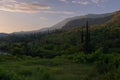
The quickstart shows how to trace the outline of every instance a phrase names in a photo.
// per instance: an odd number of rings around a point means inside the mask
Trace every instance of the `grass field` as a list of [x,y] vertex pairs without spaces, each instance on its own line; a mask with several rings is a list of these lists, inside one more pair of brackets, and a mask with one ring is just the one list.
[[63,59],[44,59],[28,57],[25,56],[19,57],[8,55],[10,56],[1,55],[0,58],[0,80],[86,80],[86,77],[92,72],[93,68],[93,66],[89,64],[81,64],[73,63],[72,61]]

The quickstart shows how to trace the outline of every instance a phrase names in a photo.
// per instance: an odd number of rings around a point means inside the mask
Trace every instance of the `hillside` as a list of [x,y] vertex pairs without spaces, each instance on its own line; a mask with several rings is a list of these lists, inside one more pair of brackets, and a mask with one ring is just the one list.
[[101,25],[106,23],[107,25],[107,23],[110,24],[109,22],[112,22],[109,20],[113,20],[115,17],[113,16],[120,14],[118,12],[120,11],[116,11],[116,12],[101,14],[90,14],[81,16],[77,16],[69,18],[66,19],[50,27],[39,29],[41,30],[28,31],[16,32],[12,34],[27,34],[41,32],[45,32],[49,30],[50,31],[52,31],[58,29],[69,29],[78,27],[86,25],[85,24],[86,20],[88,20],[91,26],[92,25]]
[[[67,28],[64,28],[68,30],[64,30],[62,29],[51,31],[46,32],[48,33],[39,33],[41,32],[28,34],[18,35],[14,34],[6,36],[7,37],[0,37],[0,50],[1,52],[5,52],[9,53],[7,55],[1,54],[0,55],[0,80],[82,80],[120,80],[120,23],[120,12],[116,12],[110,16],[103,15],[95,16],[94,17],[94,18],[89,17],[89,18],[84,17],[83,19],[72,20]],[[82,28],[75,26],[80,25],[79,23],[83,24],[86,26]],[[87,18],[89,21],[89,25],[86,21]],[[89,48],[89,52],[85,52],[88,50]],[[100,17],[103,16],[105,17]]]
[[85,26],[85,22],[88,21],[89,21],[90,25],[99,25],[105,23],[111,19],[112,19],[115,14],[114,13],[116,12],[111,12],[113,13],[98,14],[91,14],[80,16],[76,16],[71,18],[67,18],[67,19],[57,24],[50,28],[49,29],[55,28],[54,29],[56,28],[57,30],[58,26],[60,30],[60,28],[65,29],[69,29],[78,27]]
[[120,11],[115,12],[113,13],[114,15],[111,19],[104,23],[103,25],[107,25],[112,26],[113,25],[114,27],[114,24],[118,24],[116,25],[120,24]]
[[69,29],[78,27],[85,26],[85,22],[88,21],[90,22],[88,23],[92,26],[99,26],[97,25],[106,26],[111,26],[115,24],[120,24],[120,11],[118,11],[111,13],[107,14],[103,14],[100,16],[99,14],[98,17],[94,17],[96,16],[91,14],[92,17],[86,17],[81,19],[77,19],[70,21],[63,26],[63,29]]
[[[3,43],[0,47],[1,50],[6,51],[13,54],[25,54],[34,56],[49,57],[54,57],[58,55],[69,54],[74,54],[79,52],[84,51],[84,47],[85,43],[82,43],[81,40],[82,33],[81,32],[81,28],[74,28],[76,29],[71,29],[67,31],[62,30],[58,30],[53,32],[45,33],[37,33],[26,35],[12,35],[7,37],[3,39],[0,39],[1,43]],[[114,27],[110,27],[104,26],[105,27],[99,26],[95,26],[100,28],[96,28],[91,26],[90,30],[91,38],[91,44],[92,52],[96,51],[98,49],[102,49],[100,50],[104,53],[111,53],[113,52],[120,53],[120,50],[117,48],[120,48],[120,26],[115,23],[114,22]],[[85,36],[86,32],[84,27],[83,32],[84,32],[83,35]],[[85,39],[85,37],[83,38]],[[9,42],[9,46],[8,44]]]
[[79,27],[85,26],[86,21],[88,21],[91,26],[93,26],[97,25],[95,26],[100,25],[108,21],[113,17],[111,16],[107,16],[107,17],[93,18],[88,18],[78,19],[70,21],[62,27],[62,29],[66,29],[66,30],[74,28]]

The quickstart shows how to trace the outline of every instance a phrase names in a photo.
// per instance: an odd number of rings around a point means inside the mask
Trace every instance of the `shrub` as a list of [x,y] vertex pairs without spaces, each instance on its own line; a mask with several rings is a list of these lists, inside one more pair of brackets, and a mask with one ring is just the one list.
[[0,70],[0,80],[20,80],[18,76],[14,73],[13,72]]
[[96,60],[96,67],[99,73],[104,73],[112,71],[118,69],[120,65],[120,59],[119,55],[111,54],[104,54],[104,56],[103,54],[97,62]]
[[79,53],[79,54],[74,55],[73,60],[74,62],[79,63],[86,63],[87,61],[87,55],[83,53]]

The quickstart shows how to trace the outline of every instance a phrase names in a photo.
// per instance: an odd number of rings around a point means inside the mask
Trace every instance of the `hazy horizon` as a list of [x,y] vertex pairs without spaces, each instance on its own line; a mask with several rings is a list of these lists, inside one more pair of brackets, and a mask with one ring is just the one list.
[[120,0],[85,0],[0,0],[0,33],[9,33],[23,31],[27,31],[38,30],[42,28],[50,27],[59,22],[65,19],[70,17],[77,16],[85,15],[90,13],[97,14],[107,13],[115,11],[120,10],[120,5],[119,7]]

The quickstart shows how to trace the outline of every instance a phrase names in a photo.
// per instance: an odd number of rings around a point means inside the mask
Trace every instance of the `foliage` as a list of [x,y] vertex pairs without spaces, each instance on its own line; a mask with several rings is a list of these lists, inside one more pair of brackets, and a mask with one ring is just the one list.
[[[3,38],[0,39],[2,44],[0,44],[0,50],[4,52],[8,52],[15,55],[24,55],[39,56],[43,58],[52,58],[56,56],[59,56],[65,54],[73,54],[83,52],[85,52],[86,43],[88,42],[83,43],[83,41],[81,41],[81,37],[82,35],[84,40],[85,38],[84,34],[80,31],[85,32],[86,29],[84,28],[83,27],[81,31],[81,28],[76,28],[68,31],[60,30],[62,31],[55,31],[47,33],[38,33],[27,35],[18,35],[20,36],[14,35],[10,36],[3,39]],[[88,53],[94,52],[98,49],[102,48],[101,49],[101,52],[106,53],[120,53],[120,33],[120,29],[119,25],[115,25],[115,27],[105,26],[107,27],[101,26],[91,27],[89,30],[91,39],[89,43],[90,45],[89,50],[90,48],[90,52]],[[98,27],[100,28],[95,28]]]
[[[90,34],[88,34],[87,33],[87,38],[90,35],[90,42],[89,39],[86,40],[86,42],[83,42],[86,36],[81,32],[85,32],[86,28],[77,28],[66,31],[64,30],[58,30],[50,32],[42,33],[37,33],[26,35],[25,34],[21,35],[11,35],[7,37],[1,38],[0,39],[0,51],[3,52],[7,52],[10,54],[6,55],[0,55],[0,79],[3,80],[81,80],[120,80],[119,73],[120,75],[120,24],[114,24],[110,26],[94,26],[90,27],[89,32],[90,30]],[[88,42],[89,42],[90,46],[88,47],[91,51],[87,54],[84,53]]]
[[[12,56],[11,57],[11,59],[2,61],[1,63],[0,61],[0,79],[3,80],[80,80],[80,79],[84,80],[84,79],[88,74],[91,70],[92,65],[90,66],[89,66],[86,64],[77,64],[65,59],[53,58],[55,59],[42,59],[37,57],[29,58],[29,56],[16,56],[17,57],[15,61],[14,56]],[[22,60],[17,60],[17,58],[19,58]],[[6,55],[7,56],[2,56],[3,58],[8,56]],[[12,58],[12,57],[13,57],[13,61]]]

